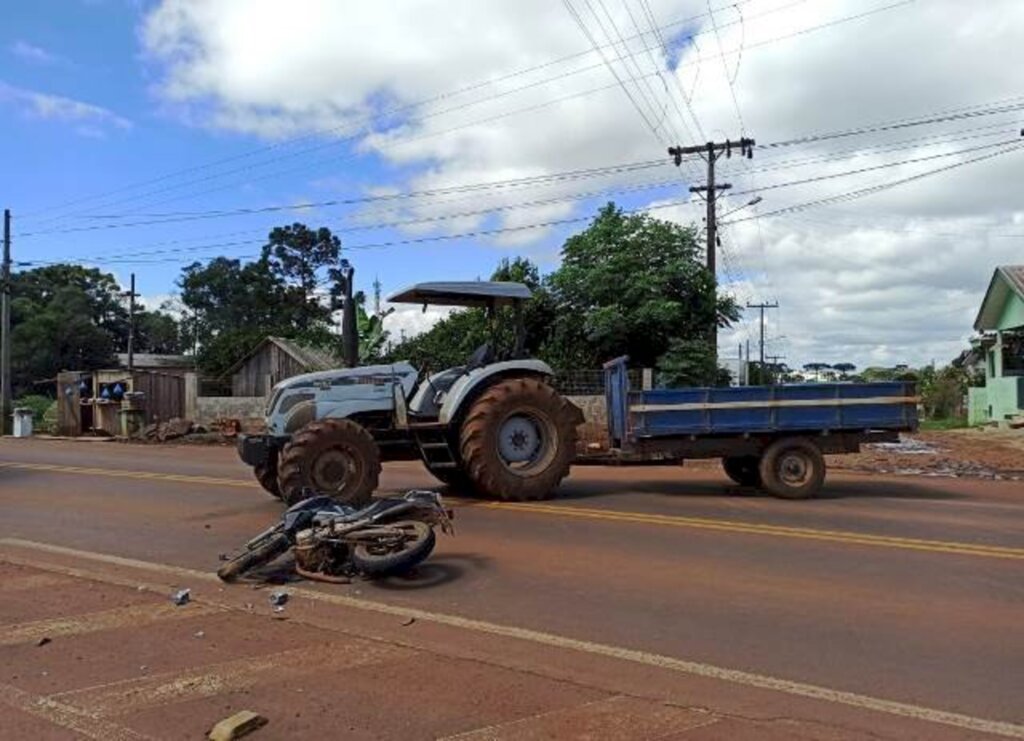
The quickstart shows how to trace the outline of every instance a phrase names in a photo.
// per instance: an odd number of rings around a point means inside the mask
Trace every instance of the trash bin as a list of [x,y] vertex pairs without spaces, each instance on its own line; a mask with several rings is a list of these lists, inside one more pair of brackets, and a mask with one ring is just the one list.
[[33,411],[29,408],[22,407],[13,409],[13,436],[17,438],[24,438],[32,436],[33,432]]

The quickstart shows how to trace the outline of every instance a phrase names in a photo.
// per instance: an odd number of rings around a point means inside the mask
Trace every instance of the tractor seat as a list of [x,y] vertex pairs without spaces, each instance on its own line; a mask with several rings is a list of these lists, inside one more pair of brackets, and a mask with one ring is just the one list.
[[429,376],[418,388],[408,405],[409,412],[415,416],[425,418],[437,417],[445,395],[459,378],[477,368],[482,367],[494,361],[493,352],[489,343],[484,343],[473,352],[465,365],[451,368]]
[[484,343],[475,350],[469,358],[465,366],[465,373],[486,365],[494,361],[494,354],[492,349],[490,343]]

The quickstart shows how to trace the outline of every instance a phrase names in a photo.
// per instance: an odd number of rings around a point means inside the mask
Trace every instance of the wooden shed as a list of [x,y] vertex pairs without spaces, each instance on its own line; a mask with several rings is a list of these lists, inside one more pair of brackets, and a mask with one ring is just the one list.
[[342,362],[340,358],[324,351],[306,346],[285,338],[268,336],[253,348],[223,375],[231,378],[232,395],[236,397],[257,397],[266,396],[274,385],[282,380],[300,374],[342,367]]

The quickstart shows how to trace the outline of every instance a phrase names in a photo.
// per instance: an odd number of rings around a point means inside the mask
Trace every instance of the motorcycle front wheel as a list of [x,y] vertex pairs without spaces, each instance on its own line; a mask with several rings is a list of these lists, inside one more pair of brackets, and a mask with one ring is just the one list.
[[391,523],[387,527],[402,531],[403,538],[383,537],[356,543],[353,548],[351,558],[353,565],[360,571],[368,575],[380,575],[405,571],[425,560],[431,554],[436,542],[435,533],[429,525],[423,522],[410,520]]
[[246,573],[254,569],[269,563],[289,549],[290,543],[286,535],[279,533],[269,538],[266,542],[260,544],[225,563],[217,572],[218,577],[225,582],[233,582]]

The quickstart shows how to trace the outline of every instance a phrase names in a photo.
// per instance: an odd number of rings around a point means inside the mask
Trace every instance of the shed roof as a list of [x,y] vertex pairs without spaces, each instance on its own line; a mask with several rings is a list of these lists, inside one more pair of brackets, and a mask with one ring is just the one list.
[[224,373],[223,377],[229,376],[235,373],[249,360],[258,353],[268,344],[273,344],[291,357],[304,368],[306,372],[324,371],[340,367],[342,363],[340,358],[326,351],[299,343],[289,339],[275,336],[267,336],[253,347]]
[[498,305],[505,305],[517,300],[528,300],[532,295],[530,289],[524,283],[497,281],[455,281],[451,282],[429,282],[416,284],[389,296],[388,301],[396,303],[407,303],[430,304],[453,306],[484,307],[493,302]]
[[[133,353],[133,367],[138,368],[148,368],[152,369],[169,368],[177,369],[194,367],[195,361],[193,357],[182,355],[173,355],[146,353]],[[116,353],[119,367],[128,368],[128,353]]]
[[1007,301],[1015,296],[1020,301],[1024,302],[1024,265],[1006,265],[996,267],[974,324],[974,328],[978,331],[991,331],[998,328],[998,323]]

